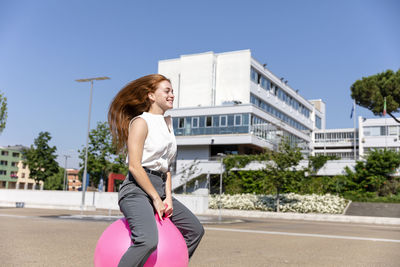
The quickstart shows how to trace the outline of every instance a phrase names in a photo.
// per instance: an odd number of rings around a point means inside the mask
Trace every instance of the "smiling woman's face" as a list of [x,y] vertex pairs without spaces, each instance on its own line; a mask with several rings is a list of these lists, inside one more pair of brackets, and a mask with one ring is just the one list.
[[174,95],[171,83],[168,81],[164,80],[158,84],[158,86],[155,92],[150,95],[149,94],[150,99],[154,101],[153,105],[156,105],[164,111],[168,110],[173,108]]

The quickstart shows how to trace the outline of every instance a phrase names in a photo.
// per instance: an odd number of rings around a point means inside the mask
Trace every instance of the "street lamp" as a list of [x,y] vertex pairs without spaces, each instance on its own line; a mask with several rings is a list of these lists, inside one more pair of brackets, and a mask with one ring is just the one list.
[[64,169],[65,167],[64,174],[64,178],[63,189],[65,192],[66,187],[66,183],[67,171],[67,159],[71,157],[72,156],[66,155],[64,155],[65,159],[65,164]]
[[81,209],[83,209],[84,208],[85,198],[87,171],[87,165],[88,145],[90,127],[91,109],[92,102],[93,88],[93,81],[96,80],[107,80],[111,78],[107,77],[97,77],[95,78],[78,79],[75,81],[80,82],[89,82],[91,83],[90,96],[89,108],[88,119],[88,127],[86,139],[85,155],[84,170],[82,181],[82,196]]
[[219,199],[218,205],[219,211],[219,221],[221,221],[221,201],[222,189],[223,167],[223,158],[227,155],[223,153],[218,153],[217,156],[220,156],[221,169],[220,172],[220,182]]

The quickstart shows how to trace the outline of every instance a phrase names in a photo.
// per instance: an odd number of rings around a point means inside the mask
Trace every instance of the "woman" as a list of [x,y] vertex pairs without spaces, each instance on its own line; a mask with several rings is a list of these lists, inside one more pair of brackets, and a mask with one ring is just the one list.
[[182,234],[187,245],[190,259],[204,234],[204,230],[198,219],[183,205],[171,196],[171,179],[170,166],[176,153],[176,142],[170,116],[164,118],[164,112],[173,107],[174,94],[170,81],[164,76],[157,74],[145,76],[133,81],[124,87],[114,98],[109,108],[108,119],[112,136],[119,152],[127,150],[129,169],[129,174],[122,184],[119,193],[119,205],[122,212],[128,221],[132,234],[131,238],[134,243],[126,252],[120,260],[119,266],[143,266],[150,254],[157,248],[158,240],[158,232],[154,215],[154,210],[161,219],[164,215],[169,217]]

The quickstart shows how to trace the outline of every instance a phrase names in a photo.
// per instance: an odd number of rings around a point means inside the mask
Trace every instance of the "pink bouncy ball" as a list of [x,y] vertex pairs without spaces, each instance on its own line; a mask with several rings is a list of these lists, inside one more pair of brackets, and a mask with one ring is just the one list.
[[[156,214],[156,220],[158,231],[158,244],[157,248],[149,257],[144,266],[149,267],[153,266],[160,267],[168,267],[172,266],[177,267],[188,267],[188,254],[187,247],[182,235],[169,218],[165,218],[161,221]],[[106,228],[97,243],[94,256],[94,263],[95,267],[110,267],[117,266],[124,253],[125,253],[132,243],[130,237],[131,233],[127,222],[125,218],[116,221]]]

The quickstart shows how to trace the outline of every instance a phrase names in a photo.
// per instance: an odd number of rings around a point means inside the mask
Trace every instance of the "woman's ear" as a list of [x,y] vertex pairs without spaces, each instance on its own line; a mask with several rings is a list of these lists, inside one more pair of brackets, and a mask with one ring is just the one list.
[[148,92],[148,97],[150,100],[150,101],[154,102],[155,101],[155,97],[154,93],[150,92],[149,94]]

